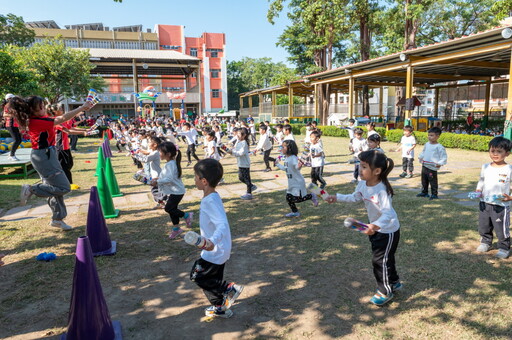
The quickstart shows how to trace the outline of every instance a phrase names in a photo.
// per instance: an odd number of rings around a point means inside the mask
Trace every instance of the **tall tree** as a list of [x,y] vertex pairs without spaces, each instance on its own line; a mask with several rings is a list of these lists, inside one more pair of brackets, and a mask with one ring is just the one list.
[[27,46],[33,43],[35,35],[34,31],[26,27],[22,17],[19,17],[13,14],[9,14],[5,15],[0,14],[0,46],[10,44],[20,46]]
[[105,86],[105,82],[99,77],[91,77],[91,72],[96,66],[89,61],[90,56],[88,50],[79,50],[66,47],[62,41],[57,39],[53,39],[34,44],[33,46],[28,48],[18,47],[11,47],[10,52],[19,63],[25,65],[26,69],[31,71],[34,75],[39,85],[39,94],[44,97],[49,99],[51,103],[56,103],[66,98],[77,98],[82,97],[87,93],[89,88],[101,89]]
[[[227,65],[227,82],[228,80],[229,109],[239,109],[239,105],[238,94],[259,88],[264,88],[272,86],[284,85],[288,81],[295,80],[299,78],[295,70],[288,67],[282,62],[274,63],[271,58],[248,58],[246,57],[239,61],[229,61]],[[258,105],[258,101],[256,98],[253,102],[254,105]]]
[[[279,38],[278,45],[284,46],[287,51],[295,57],[291,60],[303,71],[320,71],[332,69],[333,64],[333,58],[336,49],[340,47],[343,35],[349,31],[350,24],[346,12],[347,0],[288,0],[288,6],[289,10],[287,14],[292,24],[288,26]],[[319,85],[319,98],[315,98],[321,103],[321,123],[325,124],[328,115],[330,95],[330,85]],[[286,0],[272,0],[267,16],[269,22],[274,23],[274,19],[283,11]],[[308,67],[301,62],[312,60],[315,66]],[[299,58],[299,53],[304,55]]]

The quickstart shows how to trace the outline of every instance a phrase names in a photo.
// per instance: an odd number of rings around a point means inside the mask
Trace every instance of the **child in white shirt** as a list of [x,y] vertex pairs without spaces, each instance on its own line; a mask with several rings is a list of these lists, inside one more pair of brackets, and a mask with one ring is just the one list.
[[234,146],[230,151],[231,154],[237,158],[239,180],[247,185],[247,193],[240,197],[244,200],[252,200],[253,198],[252,191],[257,190],[256,186],[252,184],[250,174],[250,168],[249,145],[249,131],[245,128],[239,128],[236,133],[237,137],[237,140]]
[[394,293],[402,288],[395,265],[395,255],[400,237],[400,224],[396,213],[392,206],[393,190],[387,177],[393,168],[393,161],[380,152],[373,150],[363,152],[359,155],[361,168],[360,172],[361,180],[352,194],[346,195],[337,194],[327,198],[327,203],[342,202],[364,202],[370,223],[364,233],[369,235],[373,257],[372,262],[374,275],[376,279],[378,288],[377,292],[369,301],[379,307],[389,302],[394,297]]
[[422,188],[422,192],[416,195],[418,197],[429,197],[428,192],[429,183],[431,188],[431,193],[430,200],[437,199],[438,197],[438,182],[437,173],[441,166],[445,165],[447,161],[447,154],[445,149],[438,141],[439,137],[442,132],[439,127],[433,127],[428,130],[428,140],[419,156],[419,161],[422,166],[421,178]]
[[314,207],[318,206],[318,201],[316,195],[313,193],[308,194],[306,188],[304,178],[300,172],[302,164],[298,159],[298,148],[296,144],[293,140],[284,140],[282,146],[282,153],[285,157],[282,166],[277,159],[276,166],[281,170],[285,171],[288,179],[288,185],[286,199],[292,211],[284,216],[287,217],[299,217],[300,214],[295,204],[301,202],[308,200],[312,200]]
[[476,191],[480,193],[479,222],[478,230],[481,237],[480,244],[475,251],[483,253],[491,250],[493,239],[493,229],[496,234],[498,251],[495,256],[500,259],[505,259],[509,257],[510,253],[510,202],[512,198],[510,195],[510,188],[512,173],[512,165],[506,163],[505,160],[509,155],[512,148],[511,141],[503,137],[495,137],[489,143],[489,156],[493,162],[482,165],[480,177]]
[[215,189],[223,175],[223,166],[215,159],[204,159],[195,164],[194,168],[195,176],[195,182],[197,189],[202,190],[204,195],[200,205],[200,228],[201,236],[207,238],[212,244],[202,250],[200,258],[194,264],[190,274],[190,280],[196,283],[203,291],[211,304],[211,306],[205,309],[205,315],[211,317],[230,318],[233,314],[231,307],[242,292],[244,287],[233,282],[227,283],[224,279],[224,270],[226,262],[230,257],[232,244],[229,224],[221,198]]
[[416,145],[416,139],[413,133],[413,127],[409,125],[405,125],[403,129],[403,135],[399,146],[395,151],[402,151],[402,158],[403,162],[402,164],[403,172],[399,176],[403,178],[413,178],[413,172],[414,168],[413,164],[414,158],[414,149]]
[[152,180],[151,185],[159,187],[163,194],[167,195],[167,199],[164,210],[169,214],[173,226],[169,236],[170,240],[175,238],[184,231],[179,225],[180,218],[184,219],[187,227],[191,227],[193,216],[193,212],[186,213],[177,208],[186,191],[183,183],[181,179],[182,172],[181,165],[181,152],[178,150],[176,145],[170,142],[163,142],[158,147],[160,158],[167,162],[160,174],[160,176]]
[[351,183],[356,183],[358,182],[359,172],[359,160],[358,156],[359,156],[361,152],[369,150],[368,149],[368,145],[367,140],[362,137],[363,135],[363,130],[360,128],[356,128],[354,131],[354,137],[352,140],[352,146],[354,154],[354,170],[353,174],[354,178]]
[[287,124],[283,126],[283,132],[284,136],[283,141],[286,140],[291,140],[295,141],[292,131],[292,129],[291,125]]
[[310,154],[309,156],[311,160],[311,178],[312,182],[317,186],[320,181],[320,188],[323,189],[325,188],[326,184],[325,180],[323,178],[323,171],[325,163],[325,157],[322,146],[320,142],[321,134],[319,131],[312,131],[310,135]]
[[256,147],[256,151],[261,150],[263,153],[263,160],[265,164],[266,168],[264,171],[267,172],[271,171],[273,169],[271,169],[269,161],[275,162],[275,158],[270,157],[270,154],[272,150],[272,144],[268,135],[268,127],[265,125],[260,125],[260,126],[259,130],[260,136],[258,143]]

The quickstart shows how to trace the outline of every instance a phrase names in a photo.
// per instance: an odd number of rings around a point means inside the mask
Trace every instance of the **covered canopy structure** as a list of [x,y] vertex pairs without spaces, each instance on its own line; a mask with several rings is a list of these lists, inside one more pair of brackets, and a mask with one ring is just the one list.
[[[173,80],[187,80],[193,73],[198,71],[200,67],[200,59],[176,51],[158,50],[112,49],[100,49],[92,48],[87,50],[89,50],[90,56],[90,61],[97,66],[90,72],[94,76],[99,76],[105,79],[111,80],[110,85],[112,85],[112,80],[132,79],[132,88],[130,88],[130,93],[138,93],[145,87],[144,82],[157,79],[161,81],[162,85]],[[200,77],[197,77],[197,85],[193,87],[187,87],[187,93],[186,102],[196,104],[201,108],[201,88]],[[158,98],[156,102],[169,103],[165,95]],[[138,103],[137,98],[133,96],[134,107],[137,108]],[[165,92],[163,88],[158,90]]]
[[[435,89],[437,100],[439,88],[453,86],[470,86],[476,84],[485,84],[486,88],[485,99],[485,112],[489,113],[490,84],[495,83],[509,83],[511,78],[501,80],[500,76],[507,76],[511,73],[512,33],[512,27],[505,26],[451,40],[380,57],[366,61],[347,65],[334,69],[306,76],[301,81],[309,86],[312,92],[321,84],[329,84],[334,91],[342,91],[348,93],[348,116],[353,118],[354,112],[355,94],[358,89],[366,85],[372,87],[381,88],[385,86],[397,86],[405,88],[405,124],[409,121],[414,108],[412,100],[414,87]],[[283,93],[288,89],[288,93],[298,86],[295,81],[279,88],[262,89],[240,94],[241,98],[251,95],[270,92]],[[508,100],[506,120],[510,121],[512,114],[512,100]],[[466,79],[466,85],[455,84],[446,85],[447,82],[458,82]],[[508,98],[512,99],[512,87],[508,85]],[[318,105],[315,105],[315,116],[318,117]],[[508,136],[512,134],[509,129]]]

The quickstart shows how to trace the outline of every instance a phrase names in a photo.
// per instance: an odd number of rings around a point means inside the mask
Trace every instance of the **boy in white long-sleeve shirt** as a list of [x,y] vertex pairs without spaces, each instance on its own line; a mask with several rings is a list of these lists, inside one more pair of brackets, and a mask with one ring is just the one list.
[[266,168],[264,171],[267,172],[271,171],[273,169],[271,169],[269,161],[275,162],[275,158],[270,157],[270,154],[272,150],[272,144],[270,138],[268,134],[268,128],[267,126],[263,124],[264,125],[260,125],[259,129],[260,137],[258,143],[256,147],[256,151],[261,150],[263,153],[263,160],[265,164]]
[[200,234],[211,241],[211,246],[204,248],[201,253],[201,257],[195,262],[190,274],[190,279],[202,288],[211,305],[205,309],[205,316],[228,318],[233,314],[230,308],[243,290],[243,286],[224,281],[223,276],[225,264],[230,257],[231,249],[231,237],[229,224],[221,198],[215,189],[223,175],[223,167],[216,159],[203,159],[194,166],[196,188],[204,192],[200,207]]
[[512,165],[505,163],[505,158],[509,155],[512,148],[512,142],[502,137],[496,137],[489,142],[489,154],[492,162],[483,165],[476,191],[480,193],[479,220],[479,225],[478,230],[481,237],[480,245],[476,249],[477,252],[488,252],[492,246],[493,236],[493,229],[498,239],[498,251],[496,257],[502,259],[506,259],[510,253],[510,202],[512,198],[510,195],[510,187],[512,172]]
[[197,131],[194,129],[192,129],[190,123],[184,123],[183,126],[183,131],[178,133],[178,135],[183,136],[187,139],[186,140],[188,146],[186,154],[187,154],[187,159],[188,161],[187,165],[188,167],[191,163],[191,155],[196,161],[200,161],[197,155],[195,150],[196,144],[196,139],[198,135]]
[[437,199],[438,197],[438,183],[437,172],[441,166],[445,165],[447,161],[447,154],[445,149],[438,141],[439,138],[442,132],[439,127],[433,127],[428,130],[428,140],[419,156],[419,161],[422,165],[421,179],[422,187],[422,192],[415,196],[420,197],[429,197],[428,192],[429,183],[431,188],[431,193],[430,200]]

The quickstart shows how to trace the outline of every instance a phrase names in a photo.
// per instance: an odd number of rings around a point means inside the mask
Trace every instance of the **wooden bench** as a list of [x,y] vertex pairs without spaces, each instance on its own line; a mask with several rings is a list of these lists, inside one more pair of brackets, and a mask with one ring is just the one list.
[[0,178],[12,178],[19,177],[28,178],[28,176],[36,171],[33,167],[30,160],[31,148],[21,148],[16,150],[16,157],[20,160],[16,161],[8,160],[9,152],[0,155],[0,169],[12,167],[21,168],[24,172],[18,173],[0,174]]

